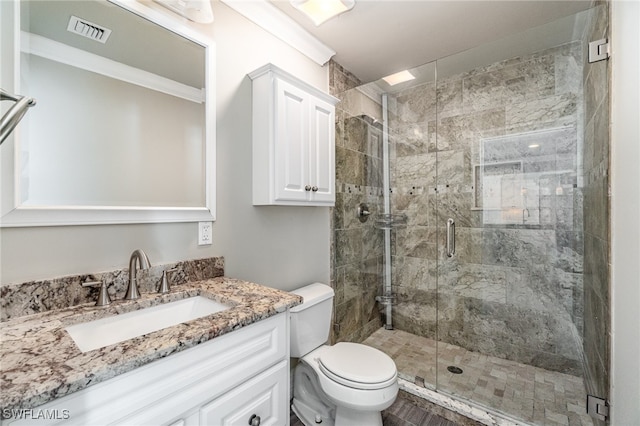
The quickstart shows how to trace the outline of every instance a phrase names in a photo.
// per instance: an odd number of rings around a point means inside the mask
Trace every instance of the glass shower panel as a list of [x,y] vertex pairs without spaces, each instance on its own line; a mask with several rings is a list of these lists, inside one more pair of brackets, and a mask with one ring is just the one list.
[[[570,419],[577,424],[591,424],[583,409],[585,396],[582,365],[583,261],[582,160],[584,127],[583,110],[583,30],[587,12],[437,61],[435,140],[436,168],[436,209],[433,220],[437,223],[438,258],[437,273],[437,390],[466,399],[530,423],[564,422]],[[564,38],[543,37],[553,33],[572,35]],[[451,250],[455,231],[455,254]]]
[[394,359],[402,378],[434,390],[436,382],[437,324],[437,257],[435,203],[435,165],[436,161],[435,138],[436,99],[435,62],[409,70],[416,79],[392,86],[380,81],[377,86],[385,93],[387,108],[387,126],[389,138],[389,194],[390,211],[404,225],[390,231],[392,274],[392,284],[395,301],[392,308],[393,332],[401,347]]

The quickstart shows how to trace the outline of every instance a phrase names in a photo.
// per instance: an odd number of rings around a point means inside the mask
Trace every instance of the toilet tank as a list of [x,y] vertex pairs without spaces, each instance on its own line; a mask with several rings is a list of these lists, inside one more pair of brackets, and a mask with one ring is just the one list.
[[332,308],[334,293],[333,289],[326,284],[318,283],[313,283],[290,292],[302,296],[304,300],[302,304],[294,307],[290,309],[290,314],[291,320],[290,324],[291,334],[290,351],[291,357],[301,357],[326,343],[329,336]]

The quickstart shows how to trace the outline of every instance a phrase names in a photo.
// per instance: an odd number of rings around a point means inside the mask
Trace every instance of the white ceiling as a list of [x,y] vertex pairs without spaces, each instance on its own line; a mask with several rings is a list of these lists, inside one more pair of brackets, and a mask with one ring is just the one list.
[[592,1],[574,0],[553,1],[547,0],[521,0],[499,1],[473,0],[469,1],[445,0],[357,0],[354,9],[330,20],[318,27],[285,0],[271,0],[277,7],[325,44],[337,52],[333,59],[353,73],[364,82],[371,82],[401,70],[408,69],[523,31],[587,9]]

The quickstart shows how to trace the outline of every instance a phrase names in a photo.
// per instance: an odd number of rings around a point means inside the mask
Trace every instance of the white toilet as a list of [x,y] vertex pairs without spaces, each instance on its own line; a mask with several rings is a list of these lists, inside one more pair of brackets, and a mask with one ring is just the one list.
[[330,330],[332,306],[334,293],[332,288],[324,284],[316,283],[291,291],[303,297],[304,303],[291,309],[291,357],[301,358],[294,372],[292,409],[301,421],[308,426],[316,425],[331,426],[371,426],[382,425],[381,411],[389,407],[395,400],[398,392],[397,371],[394,361],[384,353],[376,349],[361,344],[341,342],[333,346],[326,345]]

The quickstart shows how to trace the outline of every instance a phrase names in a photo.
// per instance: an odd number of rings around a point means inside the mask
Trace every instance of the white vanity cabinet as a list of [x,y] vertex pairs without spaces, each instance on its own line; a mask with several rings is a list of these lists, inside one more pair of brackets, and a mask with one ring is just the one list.
[[[48,414],[67,414],[68,419],[59,423],[65,425],[170,425],[174,426],[217,425],[287,425],[289,420],[289,404],[288,397],[289,375],[288,311],[277,315],[183,351],[166,357],[124,374],[33,409]],[[14,425],[34,424],[33,418],[2,423]],[[58,420],[53,421],[37,420],[38,425],[58,424]]]
[[253,205],[264,205],[333,206],[335,202],[335,105],[339,100],[315,88],[273,65],[269,64],[248,75],[253,81]]

